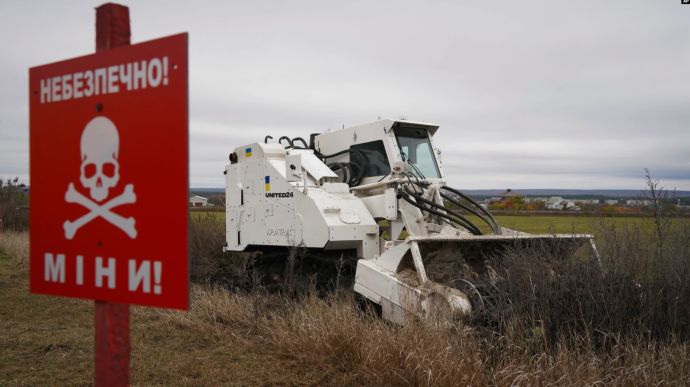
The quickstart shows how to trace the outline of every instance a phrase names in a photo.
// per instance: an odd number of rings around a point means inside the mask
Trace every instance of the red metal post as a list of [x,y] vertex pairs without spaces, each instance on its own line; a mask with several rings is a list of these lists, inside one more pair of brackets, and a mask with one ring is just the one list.
[[106,3],[96,8],[96,51],[98,52],[121,46],[125,46],[130,44],[130,30],[129,11],[128,7],[112,3]]
[[130,366],[129,368],[130,353],[129,304],[120,304],[102,301],[95,301],[95,386],[129,386]]
[[[130,374],[130,338],[129,321],[130,313],[128,304],[120,304],[102,301],[95,301],[95,386],[129,386]],[[129,11],[128,7],[112,3],[106,3],[96,8],[96,52],[130,44],[130,34]]]

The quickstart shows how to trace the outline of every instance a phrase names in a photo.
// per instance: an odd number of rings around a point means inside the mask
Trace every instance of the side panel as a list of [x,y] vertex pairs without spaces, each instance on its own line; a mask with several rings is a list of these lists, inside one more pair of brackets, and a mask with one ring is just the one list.
[[[344,248],[357,248],[362,256],[370,258],[379,253],[378,240],[378,226],[362,201],[345,189],[340,190],[337,185],[325,184],[321,188],[297,161],[298,154],[287,155],[283,149],[264,149],[274,144],[252,144],[236,149],[238,153],[245,152],[245,157],[239,157],[238,163],[227,166],[226,185],[227,212],[226,227],[226,250],[244,250],[248,245],[265,246],[301,246],[317,248],[324,248],[331,242],[330,246],[340,246]],[[290,164],[300,169],[300,174],[291,174],[304,178],[291,182],[287,180],[288,171],[293,171]],[[286,156],[291,160],[286,164]]]
[[391,188],[386,188],[382,194],[363,197],[361,199],[364,203],[374,218],[379,218],[391,220],[397,219],[398,210],[397,205],[397,201],[395,189]]
[[240,209],[243,202],[243,194],[242,185],[239,180],[238,177],[240,171],[239,164],[226,165],[225,174],[225,186],[226,216],[225,220],[226,226],[226,245],[237,247],[240,242],[240,236],[238,235],[239,227],[239,223]]

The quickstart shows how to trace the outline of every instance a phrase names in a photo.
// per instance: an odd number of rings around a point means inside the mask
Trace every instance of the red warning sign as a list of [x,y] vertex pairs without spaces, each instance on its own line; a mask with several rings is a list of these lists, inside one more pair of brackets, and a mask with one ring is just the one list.
[[30,228],[31,292],[153,306],[187,309],[189,301],[188,275],[188,82],[187,34],[180,34],[135,45],[122,47],[30,69]]

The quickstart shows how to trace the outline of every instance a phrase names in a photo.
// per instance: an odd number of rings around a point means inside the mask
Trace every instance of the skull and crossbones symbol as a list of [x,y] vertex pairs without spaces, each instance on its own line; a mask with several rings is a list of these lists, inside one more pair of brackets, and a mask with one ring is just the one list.
[[74,221],[66,220],[63,225],[66,239],[73,239],[79,229],[93,220],[100,217],[120,229],[133,239],[138,235],[135,226],[135,220],[132,216],[126,218],[113,212],[112,209],[126,204],[136,203],[136,196],[133,184],[127,184],[121,194],[101,204],[108,196],[110,189],[116,186],[120,178],[120,165],[118,160],[119,150],[119,135],[116,127],[111,120],[101,115],[92,119],[85,127],[82,133],[80,147],[81,153],[80,182],[84,188],[88,189],[90,198],[77,191],[74,183],[69,183],[65,196],[65,202],[78,204],[90,211]]

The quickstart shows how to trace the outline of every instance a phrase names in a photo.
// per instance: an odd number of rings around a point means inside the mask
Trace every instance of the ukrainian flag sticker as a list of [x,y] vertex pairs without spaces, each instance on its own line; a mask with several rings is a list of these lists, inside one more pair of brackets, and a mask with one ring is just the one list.
[[249,147],[245,149],[245,157],[251,157],[252,155],[252,149],[253,148]]
[[265,191],[270,191],[270,176],[265,176]]

